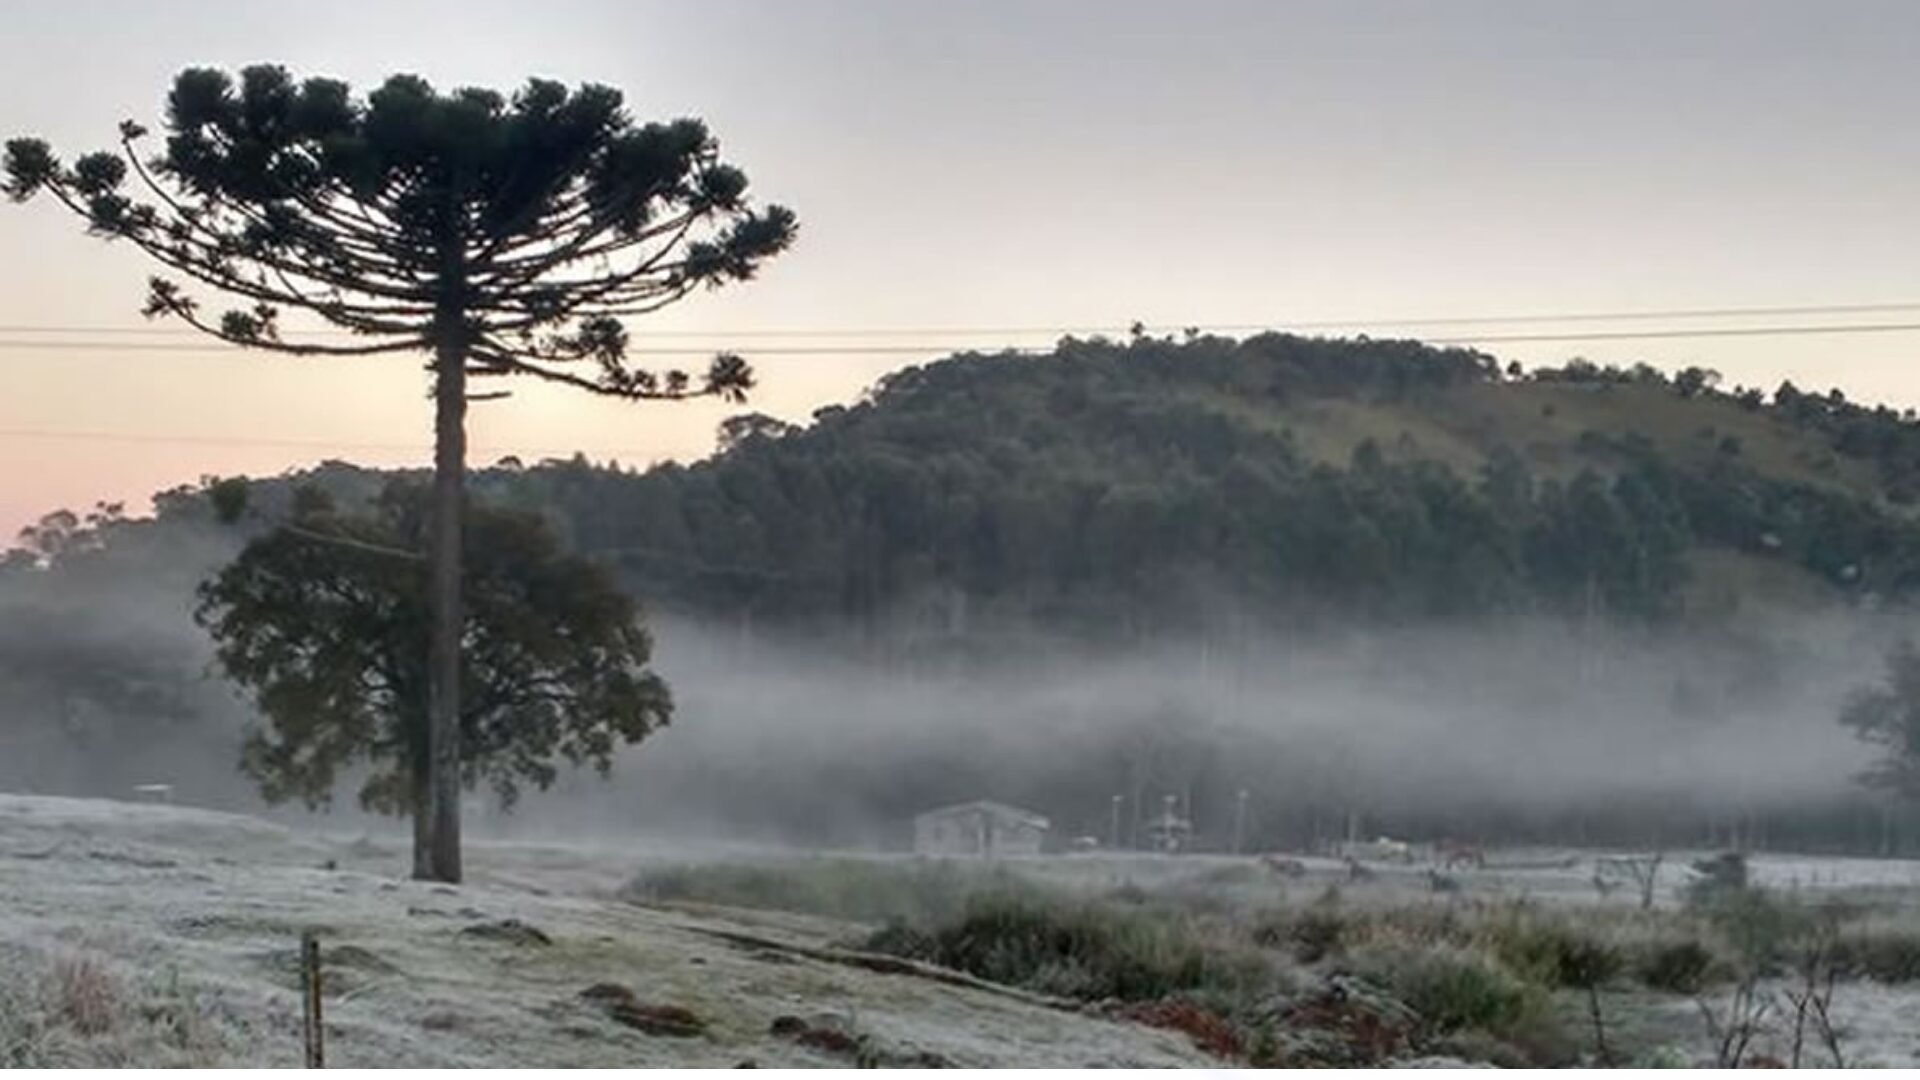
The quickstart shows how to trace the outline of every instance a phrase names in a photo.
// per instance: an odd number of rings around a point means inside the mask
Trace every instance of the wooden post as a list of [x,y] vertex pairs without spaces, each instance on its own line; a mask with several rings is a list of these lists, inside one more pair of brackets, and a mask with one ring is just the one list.
[[317,938],[311,931],[303,934],[301,941],[301,968],[304,1005],[305,1067],[312,1069],[324,1068],[324,1039],[322,1009],[320,952]]

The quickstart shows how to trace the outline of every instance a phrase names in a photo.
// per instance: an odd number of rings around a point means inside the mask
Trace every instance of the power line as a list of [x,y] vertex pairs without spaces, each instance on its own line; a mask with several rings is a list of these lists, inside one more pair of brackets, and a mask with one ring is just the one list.
[[1577,342],[1585,341],[1815,335],[1824,334],[1891,333],[1920,331],[1920,323],[1877,323],[1873,324],[1800,325],[1730,328],[1665,329],[1654,331],[1614,331],[1439,337],[1419,339],[1430,344],[1488,345],[1508,343]]
[[[1920,331],[1920,323],[1857,324],[1703,328],[1443,337],[1422,339],[1430,344],[1484,345],[1489,344],[1804,335],[1856,333],[1891,333]],[[43,429],[0,429],[0,438],[102,441],[118,443],[247,446],[334,451],[364,451],[427,454],[431,448],[421,444],[348,442],[291,439]],[[901,354],[941,351],[934,345],[913,346],[817,347],[776,348],[759,351],[776,354],[829,355],[847,353]],[[576,453],[591,453],[612,459],[621,456],[621,451],[498,446],[473,448],[476,454],[521,454],[569,457]],[[157,344],[108,343],[105,350],[227,351],[218,346],[176,346]],[[36,347],[35,343],[0,341],[0,349]],[[88,346],[78,343],[55,343],[53,347],[83,348]],[[693,353],[698,350],[653,350],[657,352]]]
[[[203,344],[180,344],[157,342],[97,342],[0,340],[0,350],[112,352],[154,352],[229,355],[249,354],[245,347],[210,341]],[[754,355],[900,355],[953,350],[952,344],[917,344],[892,346],[864,345],[842,346],[774,346],[739,350]],[[724,346],[701,348],[687,347],[646,348],[638,351],[647,356],[711,356],[717,351],[727,351]],[[322,363],[332,360],[357,358],[307,358]],[[255,356],[262,355],[263,350],[251,352]]]
[[[1859,314],[1920,310],[1920,300],[1779,306],[1742,306],[1482,315],[1300,320],[1274,319],[1261,322],[1145,323],[1152,330],[1179,329],[1189,326],[1205,331],[1255,331],[1272,328],[1311,329],[1359,329],[1388,327],[1625,321]],[[958,326],[811,328],[744,328],[720,331],[696,330],[632,330],[628,335],[635,339],[804,339],[833,338],[1034,336],[1048,334],[1072,335],[1128,332],[1131,322],[1094,325]],[[177,337],[201,336],[198,331],[175,326],[142,327],[0,324],[0,333],[17,334]],[[359,337],[339,328],[320,328],[309,334]]]
[[[1617,340],[1649,340],[1736,337],[1835,335],[1920,331],[1920,322],[1878,323],[1795,324],[1752,327],[1680,328],[1613,331],[1585,331],[1503,334],[1428,336],[1415,339],[1430,344],[1479,345]],[[41,342],[0,339],[0,351],[71,351],[96,353],[153,352],[238,356],[247,350],[215,343],[185,344],[146,342]],[[749,358],[775,356],[894,356],[935,355],[955,351],[954,343],[925,342],[908,345],[829,345],[807,346],[780,345],[740,348]],[[640,356],[709,356],[725,348],[664,347],[639,349]],[[1000,347],[983,351],[1033,354],[1042,351],[1036,347]],[[1304,327],[1272,327],[1277,333]]]
[[[223,446],[243,446],[338,451],[361,451],[429,454],[432,448],[424,444],[377,443],[176,434],[44,429],[0,429],[0,438],[101,441],[140,444],[169,444]],[[577,452],[610,459],[622,456],[622,452],[587,448],[558,449],[517,446],[477,446],[470,449],[477,454],[543,455],[553,457],[570,457]],[[652,455],[630,454],[631,458],[652,460]]]

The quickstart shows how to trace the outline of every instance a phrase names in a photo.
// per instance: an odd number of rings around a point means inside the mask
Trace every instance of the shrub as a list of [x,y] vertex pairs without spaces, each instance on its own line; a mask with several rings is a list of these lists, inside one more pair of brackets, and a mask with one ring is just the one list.
[[47,976],[50,1011],[80,1035],[89,1036],[104,1034],[113,1028],[124,1009],[125,994],[118,979],[97,960],[88,956],[64,956],[54,962]]
[[1638,959],[1634,973],[1646,986],[1674,993],[1695,994],[1707,983],[1716,964],[1716,957],[1705,945],[1694,939],[1653,943]]
[[1473,1029],[1500,1036],[1539,1016],[1542,1000],[1536,989],[1482,954],[1452,946],[1422,948],[1401,947],[1372,950],[1359,961],[1360,972],[1384,986],[1416,1012],[1432,1035]]
[[1086,1000],[1152,1001],[1181,992],[1208,989],[1236,992],[1262,982],[1270,972],[1263,958],[1205,938],[1192,922],[1171,913],[1129,910],[1015,894],[974,897],[962,915],[913,932],[887,928],[866,941],[868,947],[941,964],[993,981]]
[[1759,888],[1709,890],[1690,902],[1731,949],[1740,966],[1749,972],[1763,973],[1776,969],[1813,926],[1814,913]]
[[1837,969],[1850,974],[1865,976],[1883,983],[1902,983],[1920,979],[1920,935],[1889,927],[1863,927],[1842,932],[1834,942],[1833,957]]
[[1624,957],[1616,947],[1559,919],[1523,912],[1509,912],[1486,926],[1480,933],[1493,955],[1514,972],[1548,987],[1587,987],[1599,985],[1613,978],[1624,965]]
[[1303,963],[1314,963],[1343,951],[1352,938],[1358,916],[1352,915],[1332,904],[1317,904],[1295,913],[1270,914],[1256,923],[1251,933],[1252,940],[1261,947],[1290,949],[1296,958]]

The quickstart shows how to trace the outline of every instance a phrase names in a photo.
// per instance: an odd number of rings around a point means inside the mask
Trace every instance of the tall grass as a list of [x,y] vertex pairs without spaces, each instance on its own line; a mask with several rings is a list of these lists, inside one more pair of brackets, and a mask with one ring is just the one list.
[[146,1067],[211,1067],[225,1058],[225,1043],[217,1024],[177,982],[130,981],[98,957],[82,952],[49,956],[9,948],[0,953],[0,1068]]
[[1164,911],[1024,893],[977,895],[958,914],[922,927],[896,923],[869,938],[867,946],[958,969],[985,979],[1082,1000],[1154,1001],[1180,993],[1198,993],[1216,1000],[1236,999],[1266,984],[1272,972],[1271,961],[1249,945],[1227,939],[1201,921]]

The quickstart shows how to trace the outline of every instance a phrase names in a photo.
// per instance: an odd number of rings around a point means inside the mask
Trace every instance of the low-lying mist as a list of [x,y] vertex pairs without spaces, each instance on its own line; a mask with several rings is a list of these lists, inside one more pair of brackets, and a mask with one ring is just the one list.
[[[1878,802],[1852,782],[1868,755],[1834,720],[1847,692],[1876,680],[1899,623],[1889,614],[1839,612],[1744,618],[1709,632],[1588,627],[1541,620],[1274,636],[1224,634],[1100,652],[1009,628],[1000,660],[965,659],[936,641],[903,661],[868,642],[658,615],[656,663],[679,702],[673,725],[618,755],[611,780],[571,773],[506,814],[474,794],[476,836],[639,838],[903,848],[916,812],[983,797],[1024,806],[1052,818],[1054,842],[1141,843],[1147,819],[1169,808],[1193,821],[1195,848],[1302,849],[1350,834],[1513,842],[1714,845],[1880,850],[1895,836]],[[8,625],[7,633],[43,648],[6,650],[35,664],[58,663],[65,639],[119,665],[82,701],[33,694],[29,669],[0,670],[0,788],[128,798],[135,784],[171,783],[176,801],[256,812],[266,809],[236,768],[247,709],[206,666],[210,651],[171,590],[159,590],[124,613],[112,601]],[[381,828],[353,807],[358,779],[345,778],[322,828]]]
[[832,643],[752,636],[676,618],[660,622],[658,662],[680,702],[674,725],[622,756],[610,783],[575,777],[518,810],[514,832],[641,830],[810,844],[902,846],[912,814],[948,803],[991,797],[1048,814],[1056,837],[1136,842],[1144,818],[1173,805],[1193,819],[1196,847],[1229,850],[1239,827],[1244,849],[1305,846],[1347,833],[1626,843],[1855,845],[1878,820],[1852,780],[1867,755],[1833,719],[1848,691],[1876,678],[1894,626],[1870,615],[1747,621],[1738,635],[1585,629],[1549,622],[1345,633],[1319,640],[1180,641],[1100,656],[1063,646],[990,666],[895,665],[851,660]]

